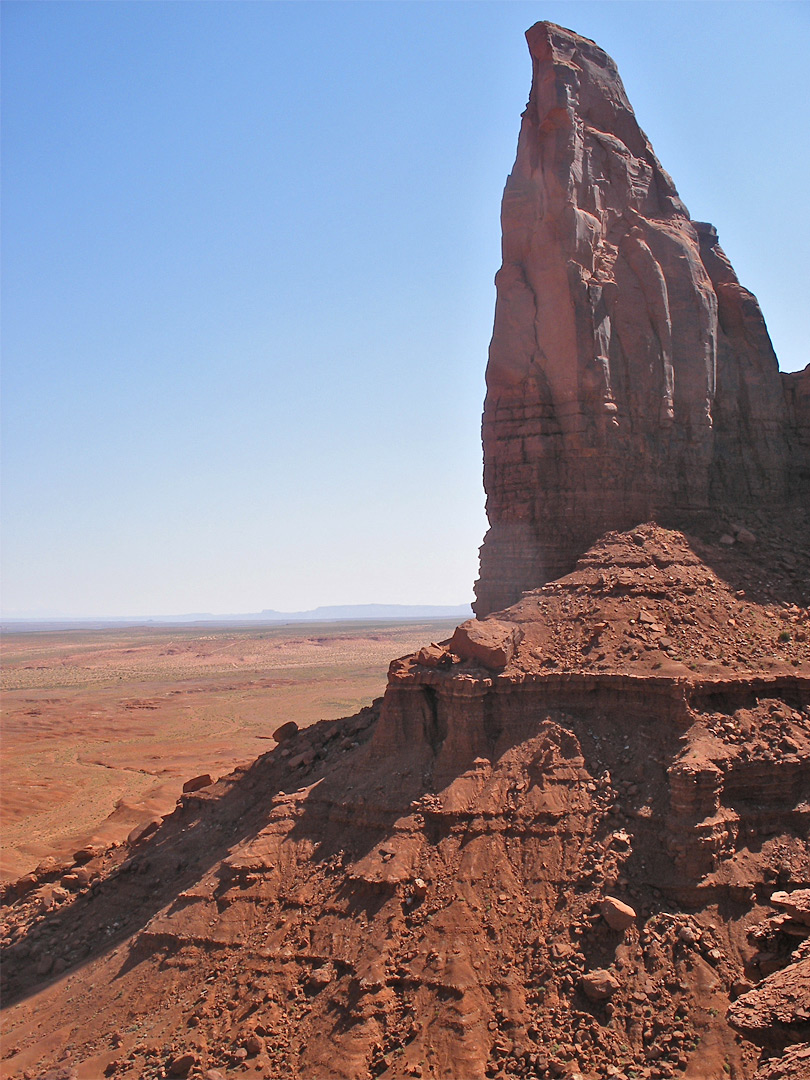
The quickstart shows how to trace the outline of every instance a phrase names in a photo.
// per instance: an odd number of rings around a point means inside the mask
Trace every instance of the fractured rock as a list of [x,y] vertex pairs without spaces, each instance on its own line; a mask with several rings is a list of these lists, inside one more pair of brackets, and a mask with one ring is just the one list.
[[582,976],[581,985],[584,994],[591,1000],[596,1002],[608,1000],[620,987],[619,981],[608,971],[604,969],[597,969],[586,973]]
[[770,899],[772,904],[786,912],[792,919],[801,924],[810,927],[810,889],[801,889],[790,892],[780,891],[772,894]]
[[518,625],[493,619],[467,621],[456,627],[449,646],[450,651],[465,660],[475,661],[493,670],[502,670],[510,661],[518,644],[522,639],[522,630]]
[[730,1007],[727,1015],[729,1023],[735,1028],[762,1045],[783,1045],[787,1041],[798,1041],[797,1036],[806,1031],[810,1020],[810,959],[790,965],[784,969],[768,975],[755,989],[737,999]]

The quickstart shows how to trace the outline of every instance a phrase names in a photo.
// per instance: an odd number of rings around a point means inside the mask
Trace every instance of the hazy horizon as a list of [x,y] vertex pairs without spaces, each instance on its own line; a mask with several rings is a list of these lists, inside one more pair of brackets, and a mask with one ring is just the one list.
[[500,261],[500,202],[532,76],[523,32],[544,17],[592,38],[615,59],[640,123],[695,219],[712,221],[740,280],[758,296],[784,371],[808,363],[803,311],[810,281],[792,187],[808,170],[808,102],[803,80],[810,37],[810,6],[790,3],[352,3],[7,3],[0,6],[3,28],[3,618],[130,618],[126,613],[296,611],[368,600],[457,606],[471,598],[485,521],[480,434],[485,369]]
[[[305,616],[321,616],[310,621],[350,621],[354,619],[381,619],[395,621],[399,619],[440,619],[464,613],[471,607],[468,602],[452,605],[363,603],[336,605],[319,605],[313,608],[294,611],[279,611],[275,609],[262,609],[240,612],[212,612],[208,611],[160,613],[147,612],[97,616],[75,613],[60,613],[43,615],[24,613],[12,615],[0,614],[0,624],[19,623],[117,623],[134,621],[185,622],[192,620],[213,622],[246,619],[269,622],[286,620],[305,621]],[[354,611],[351,615],[327,614]]]

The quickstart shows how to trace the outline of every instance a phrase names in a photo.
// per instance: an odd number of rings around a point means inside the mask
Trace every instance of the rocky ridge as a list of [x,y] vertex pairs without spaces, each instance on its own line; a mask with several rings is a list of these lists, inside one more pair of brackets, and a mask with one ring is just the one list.
[[584,555],[575,571],[487,621],[490,645],[499,635],[520,638],[508,661],[465,657],[465,633],[392,663],[386,697],[354,718],[281,732],[279,745],[250,768],[183,795],[173,815],[121,848],[78,852],[80,866],[46,866],[8,892],[3,930],[5,998],[21,1002],[7,1011],[5,1077],[46,1076],[49,1068],[75,1069],[75,1075],[286,1077],[783,1077],[810,1037],[806,1017],[806,893],[810,886],[810,611],[796,604],[750,602],[699,558],[684,535],[648,525],[606,537]]

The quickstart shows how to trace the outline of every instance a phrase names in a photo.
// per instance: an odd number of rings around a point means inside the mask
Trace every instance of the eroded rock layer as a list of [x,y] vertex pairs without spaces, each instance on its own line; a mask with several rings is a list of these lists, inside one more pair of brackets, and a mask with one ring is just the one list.
[[810,494],[807,383],[792,375],[784,385],[757,300],[738,281],[711,225],[693,221],[638,125],[613,61],[593,43],[553,24],[539,23],[526,34],[534,68],[531,96],[523,118],[515,165],[506,185],[502,206],[503,264],[497,276],[497,306],[488,369],[483,435],[489,529],[482,548],[476,610],[480,615],[509,606],[526,590],[570,571],[577,556],[609,528],[622,530],[651,519],[681,526],[699,513],[729,505],[783,507]]
[[810,932],[810,611],[794,603],[753,603],[697,554],[682,534],[647,525],[626,534],[610,534],[586,553],[573,573],[528,595],[472,641],[467,630],[392,663],[385,699],[355,717],[293,732],[249,768],[183,795],[173,815],[116,850],[84,849],[73,867],[48,863],[7,891],[1,937],[6,1002],[4,1077],[188,1077],[343,1078],[535,1078],[744,1080],[799,1076],[808,1051],[807,943]]

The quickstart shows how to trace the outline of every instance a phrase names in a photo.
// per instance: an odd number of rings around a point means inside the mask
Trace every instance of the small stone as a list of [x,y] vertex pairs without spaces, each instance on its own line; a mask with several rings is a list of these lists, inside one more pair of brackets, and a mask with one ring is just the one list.
[[168,1067],[169,1075],[173,1077],[185,1077],[196,1063],[197,1060],[195,1054],[187,1053],[173,1058]]
[[597,969],[582,975],[581,986],[584,993],[590,1000],[597,1002],[607,1000],[619,989],[620,983],[610,972],[604,969]]
[[246,1040],[244,1046],[249,1056],[256,1056],[263,1050],[264,1046],[263,1040],[255,1034],[251,1034]]
[[698,942],[699,938],[695,931],[688,925],[680,927],[677,933],[677,937],[680,942],[688,946],[693,946]]
[[322,989],[331,983],[335,977],[335,968],[330,964],[325,964],[311,972],[307,982],[308,987],[317,990]]

